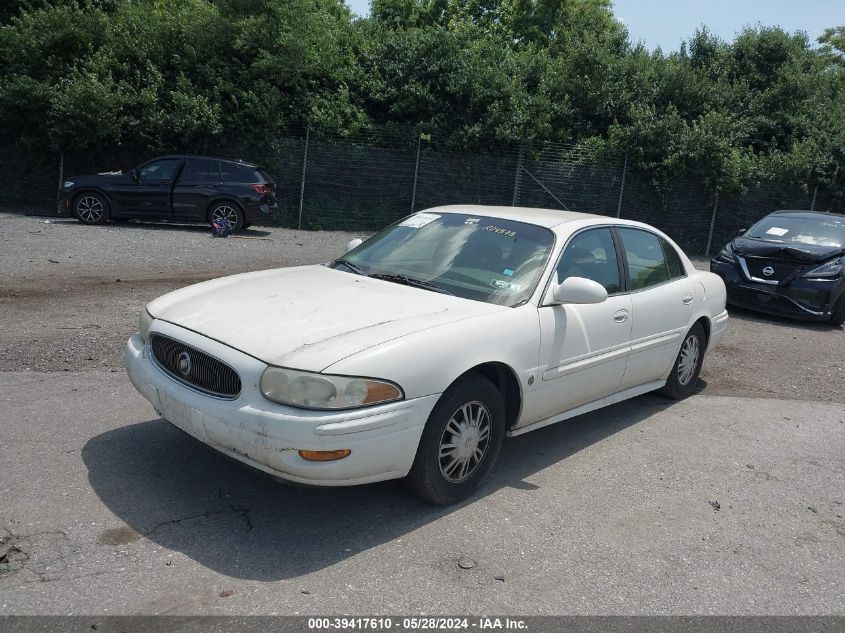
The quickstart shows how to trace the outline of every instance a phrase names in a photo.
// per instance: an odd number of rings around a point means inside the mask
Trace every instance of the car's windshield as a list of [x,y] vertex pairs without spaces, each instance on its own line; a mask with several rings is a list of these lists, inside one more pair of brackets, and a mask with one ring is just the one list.
[[750,238],[783,243],[807,244],[840,247],[845,246],[845,217],[830,216],[804,217],[783,214],[768,216],[762,220],[748,231],[745,236]]
[[461,297],[501,305],[514,306],[527,300],[535,287],[554,242],[551,230],[532,224],[477,215],[423,212],[414,215],[385,229],[333,263],[332,267],[377,277],[386,275],[390,280],[448,293]]

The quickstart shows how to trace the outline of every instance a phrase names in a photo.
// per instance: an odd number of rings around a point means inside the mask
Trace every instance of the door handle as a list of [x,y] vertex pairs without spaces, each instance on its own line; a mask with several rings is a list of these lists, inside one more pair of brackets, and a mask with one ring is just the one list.
[[614,314],[613,318],[614,322],[618,323],[622,323],[628,320],[628,310],[621,310]]
[[694,298],[693,294],[689,293],[682,298],[682,304],[687,305],[691,304],[694,299]]

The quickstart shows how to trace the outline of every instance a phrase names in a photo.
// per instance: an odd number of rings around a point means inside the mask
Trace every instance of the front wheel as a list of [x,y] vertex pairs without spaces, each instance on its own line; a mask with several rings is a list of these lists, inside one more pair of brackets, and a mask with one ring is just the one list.
[[842,326],[845,322],[845,294],[839,300],[831,316],[830,323],[835,326]]
[[224,219],[230,224],[233,233],[244,228],[244,217],[242,212],[233,202],[224,201],[215,204],[209,212],[209,223],[213,225],[217,220]]
[[435,406],[426,424],[408,480],[409,485],[421,499],[436,504],[451,504],[469,497],[476,489],[492,467],[499,453],[505,432],[505,411],[502,395],[490,381],[480,375],[470,374],[448,389]]
[[693,394],[696,389],[706,346],[705,330],[700,323],[696,323],[687,333],[682,344],[674,365],[665,385],[659,392],[672,399],[678,400],[683,399]]
[[92,225],[102,224],[108,219],[108,209],[107,202],[104,197],[100,194],[92,192],[86,192],[78,196],[74,203],[74,215],[81,223]]

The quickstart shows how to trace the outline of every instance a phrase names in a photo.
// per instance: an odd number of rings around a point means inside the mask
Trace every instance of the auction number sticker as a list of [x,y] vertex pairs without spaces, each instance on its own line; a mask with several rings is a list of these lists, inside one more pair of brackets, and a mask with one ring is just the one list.
[[442,217],[439,215],[428,213],[419,213],[402,221],[399,226],[415,228],[421,228]]

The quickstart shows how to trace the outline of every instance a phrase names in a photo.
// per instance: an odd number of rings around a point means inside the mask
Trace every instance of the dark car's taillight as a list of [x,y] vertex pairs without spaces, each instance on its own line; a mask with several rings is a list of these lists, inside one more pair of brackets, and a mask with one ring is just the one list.
[[254,191],[260,195],[266,195],[272,193],[274,186],[271,184],[252,184],[251,187]]

